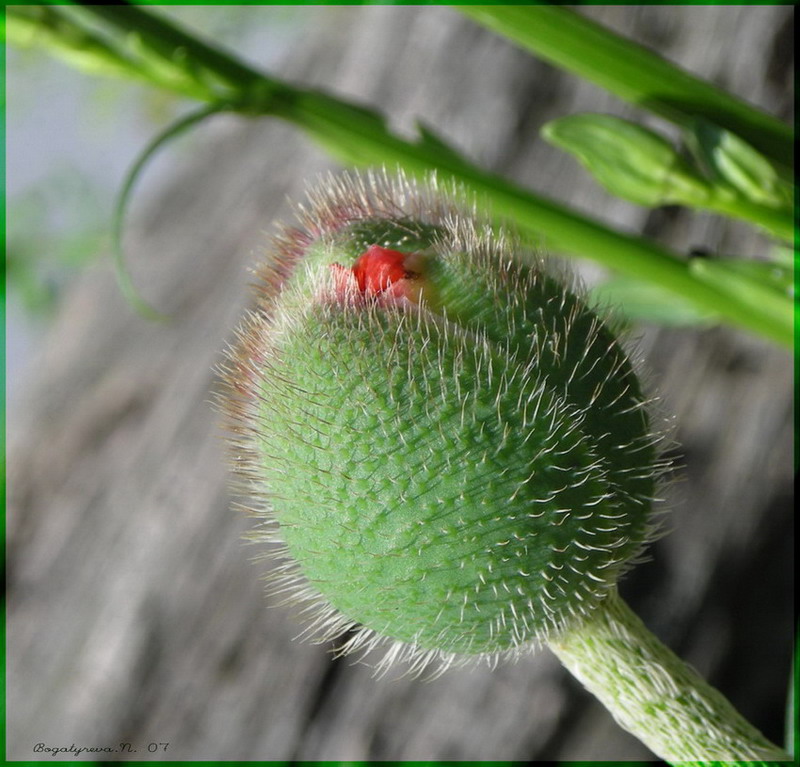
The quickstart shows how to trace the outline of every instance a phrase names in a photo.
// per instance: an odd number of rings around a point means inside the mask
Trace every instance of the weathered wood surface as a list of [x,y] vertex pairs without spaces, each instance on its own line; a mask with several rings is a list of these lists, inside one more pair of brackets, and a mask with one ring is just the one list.
[[[123,304],[107,267],[88,271],[68,298],[21,395],[9,410],[8,757],[34,759],[33,746],[134,746],[136,755],[108,754],[102,758],[243,760],[280,759],[649,759],[649,752],[617,727],[546,652],[495,670],[454,671],[435,681],[372,679],[368,667],[330,659],[325,648],[292,641],[298,627],[287,609],[266,609],[258,576],[267,569],[239,539],[252,523],[230,508],[222,441],[209,401],[215,383],[212,367],[249,299],[246,268],[262,248],[272,220],[287,213],[286,195],[298,197],[305,179],[331,164],[287,125],[222,118],[197,146],[204,146],[133,223],[129,251],[138,285],[159,307],[177,315],[172,325],[148,324]],[[675,414],[681,482],[667,488],[670,534],[652,547],[652,560],[627,577],[623,591],[656,633],[712,680],[769,736],[780,739],[792,632],[791,361],[787,353],[735,331],[645,330],[640,346],[666,412]],[[735,253],[759,253],[764,243],[747,229],[671,211],[648,212],[604,196],[568,159],[536,138],[543,121],[578,110],[636,114],[607,95],[525,56],[446,7],[313,8],[313,31],[283,65],[285,75],[385,107],[401,130],[420,117],[485,164],[541,191],[684,250],[700,244]],[[786,118],[791,113],[789,7],[604,7],[585,11]],[[167,755],[146,753],[150,742],[169,742]]]

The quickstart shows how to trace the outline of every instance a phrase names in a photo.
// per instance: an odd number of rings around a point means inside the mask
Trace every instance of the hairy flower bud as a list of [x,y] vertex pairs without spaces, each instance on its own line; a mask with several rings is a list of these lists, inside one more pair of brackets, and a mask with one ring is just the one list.
[[344,651],[390,642],[386,659],[407,658],[415,671],[434,659],[447,664],[473,658],[490,659],[553,636],[594,609],[653,534],[651,500],[660,464],[640,385],[625,352],[597,314],[508,234],[499,233],[440,190],[377,174],[330,179],[313,193],[297,227],[284,229],[260,275],[263,285],[257,309],[244,321],[226,367],[224,405],[235,438],[234,460],[249,495],[263,500],[259,513],[268,523],[254,538],[281,543],[274,586],[305,606],[312,634],[324,641],[354,629]]

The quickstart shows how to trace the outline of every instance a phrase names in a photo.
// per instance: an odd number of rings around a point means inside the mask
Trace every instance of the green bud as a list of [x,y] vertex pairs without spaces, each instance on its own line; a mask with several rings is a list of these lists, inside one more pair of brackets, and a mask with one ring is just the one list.
[[705,120],[697,119],[686,135],[688,146],[717,183],[728,185],[732,191],[755,203],[770,206],[791,209],[793,194],[792,185],[782,181],[770,161],[738,136]]
[[650,207],[671,204],[702,205],[709,197],[709,187],[703,178],[692,169],[667,140],[652,131],[629,121],[609,115],[593,114],[577,114],[558,119],[547,124],[542,129],[542,136],[551,143],[575,156],[609,192],[625,200]]
[[269,531],[256,533],[257,540],[278,541],[281,560],[274,587],[302,605],[314,636],[323,641],[355,629],[343,650],[368,649],[388,642],[387,661],[404,658],[418,671],[432,659],[450,663],[497,656],[556,635],[599,605],[653,534],[651,500],[660,463],[639,382],[620,343],[577,294],[507,234],[495,232],[431,182],[428,188],[380,174],[327,180],[302,209],[300,224],[282,231],[270,260],[262,267],[259,306],[240,327],[238,346],[228,354],[224,407],[235,434],[234,459],[248,494],[261,499]]

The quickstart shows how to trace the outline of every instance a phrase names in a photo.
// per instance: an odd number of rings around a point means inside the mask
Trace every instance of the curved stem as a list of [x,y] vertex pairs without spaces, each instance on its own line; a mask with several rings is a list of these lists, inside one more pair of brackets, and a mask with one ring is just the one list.
[[153,139],[138,157],[126,175],[114,207],[112,226],[112,252],[118,284],[123,294],[132,306],[144,317],[154,320],[165,320],[169,317],[157,311],[144,301],[133,285],[130,274],[125,264],[122,240],[124,220],[134,187],[147,163],[165,144],[207,118],[229,107],[226,102],[207,105],[180,118]]
[[614,590],[587,620],[548,644],[569,671],[606,706],[619,724],[634,735],[660,757],[672,763],[757,760],[790,761],[789,755],[769,741],[742,717],[724,697],[656,638]]

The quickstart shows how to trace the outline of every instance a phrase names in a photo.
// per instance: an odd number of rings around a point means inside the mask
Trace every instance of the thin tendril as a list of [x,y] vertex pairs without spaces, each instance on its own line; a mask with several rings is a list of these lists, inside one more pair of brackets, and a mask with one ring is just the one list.
[[169,315],[164,314],[151,307],[139,294],[132,282],[130,274],[125,263],[122,239],[125,217],[135,185],[138,181],[145,166],[158,150],[170,141],[210,116],[229,108],[228,102],[218,102],[201,108],[182,117],[171,124],[153,139],[140,154],[129,170],[120,190],[114,209],[112,227],[112,249],[115,272],[118,284],[126,300],[141,315],[151,320],[162,321],[169,319]]

